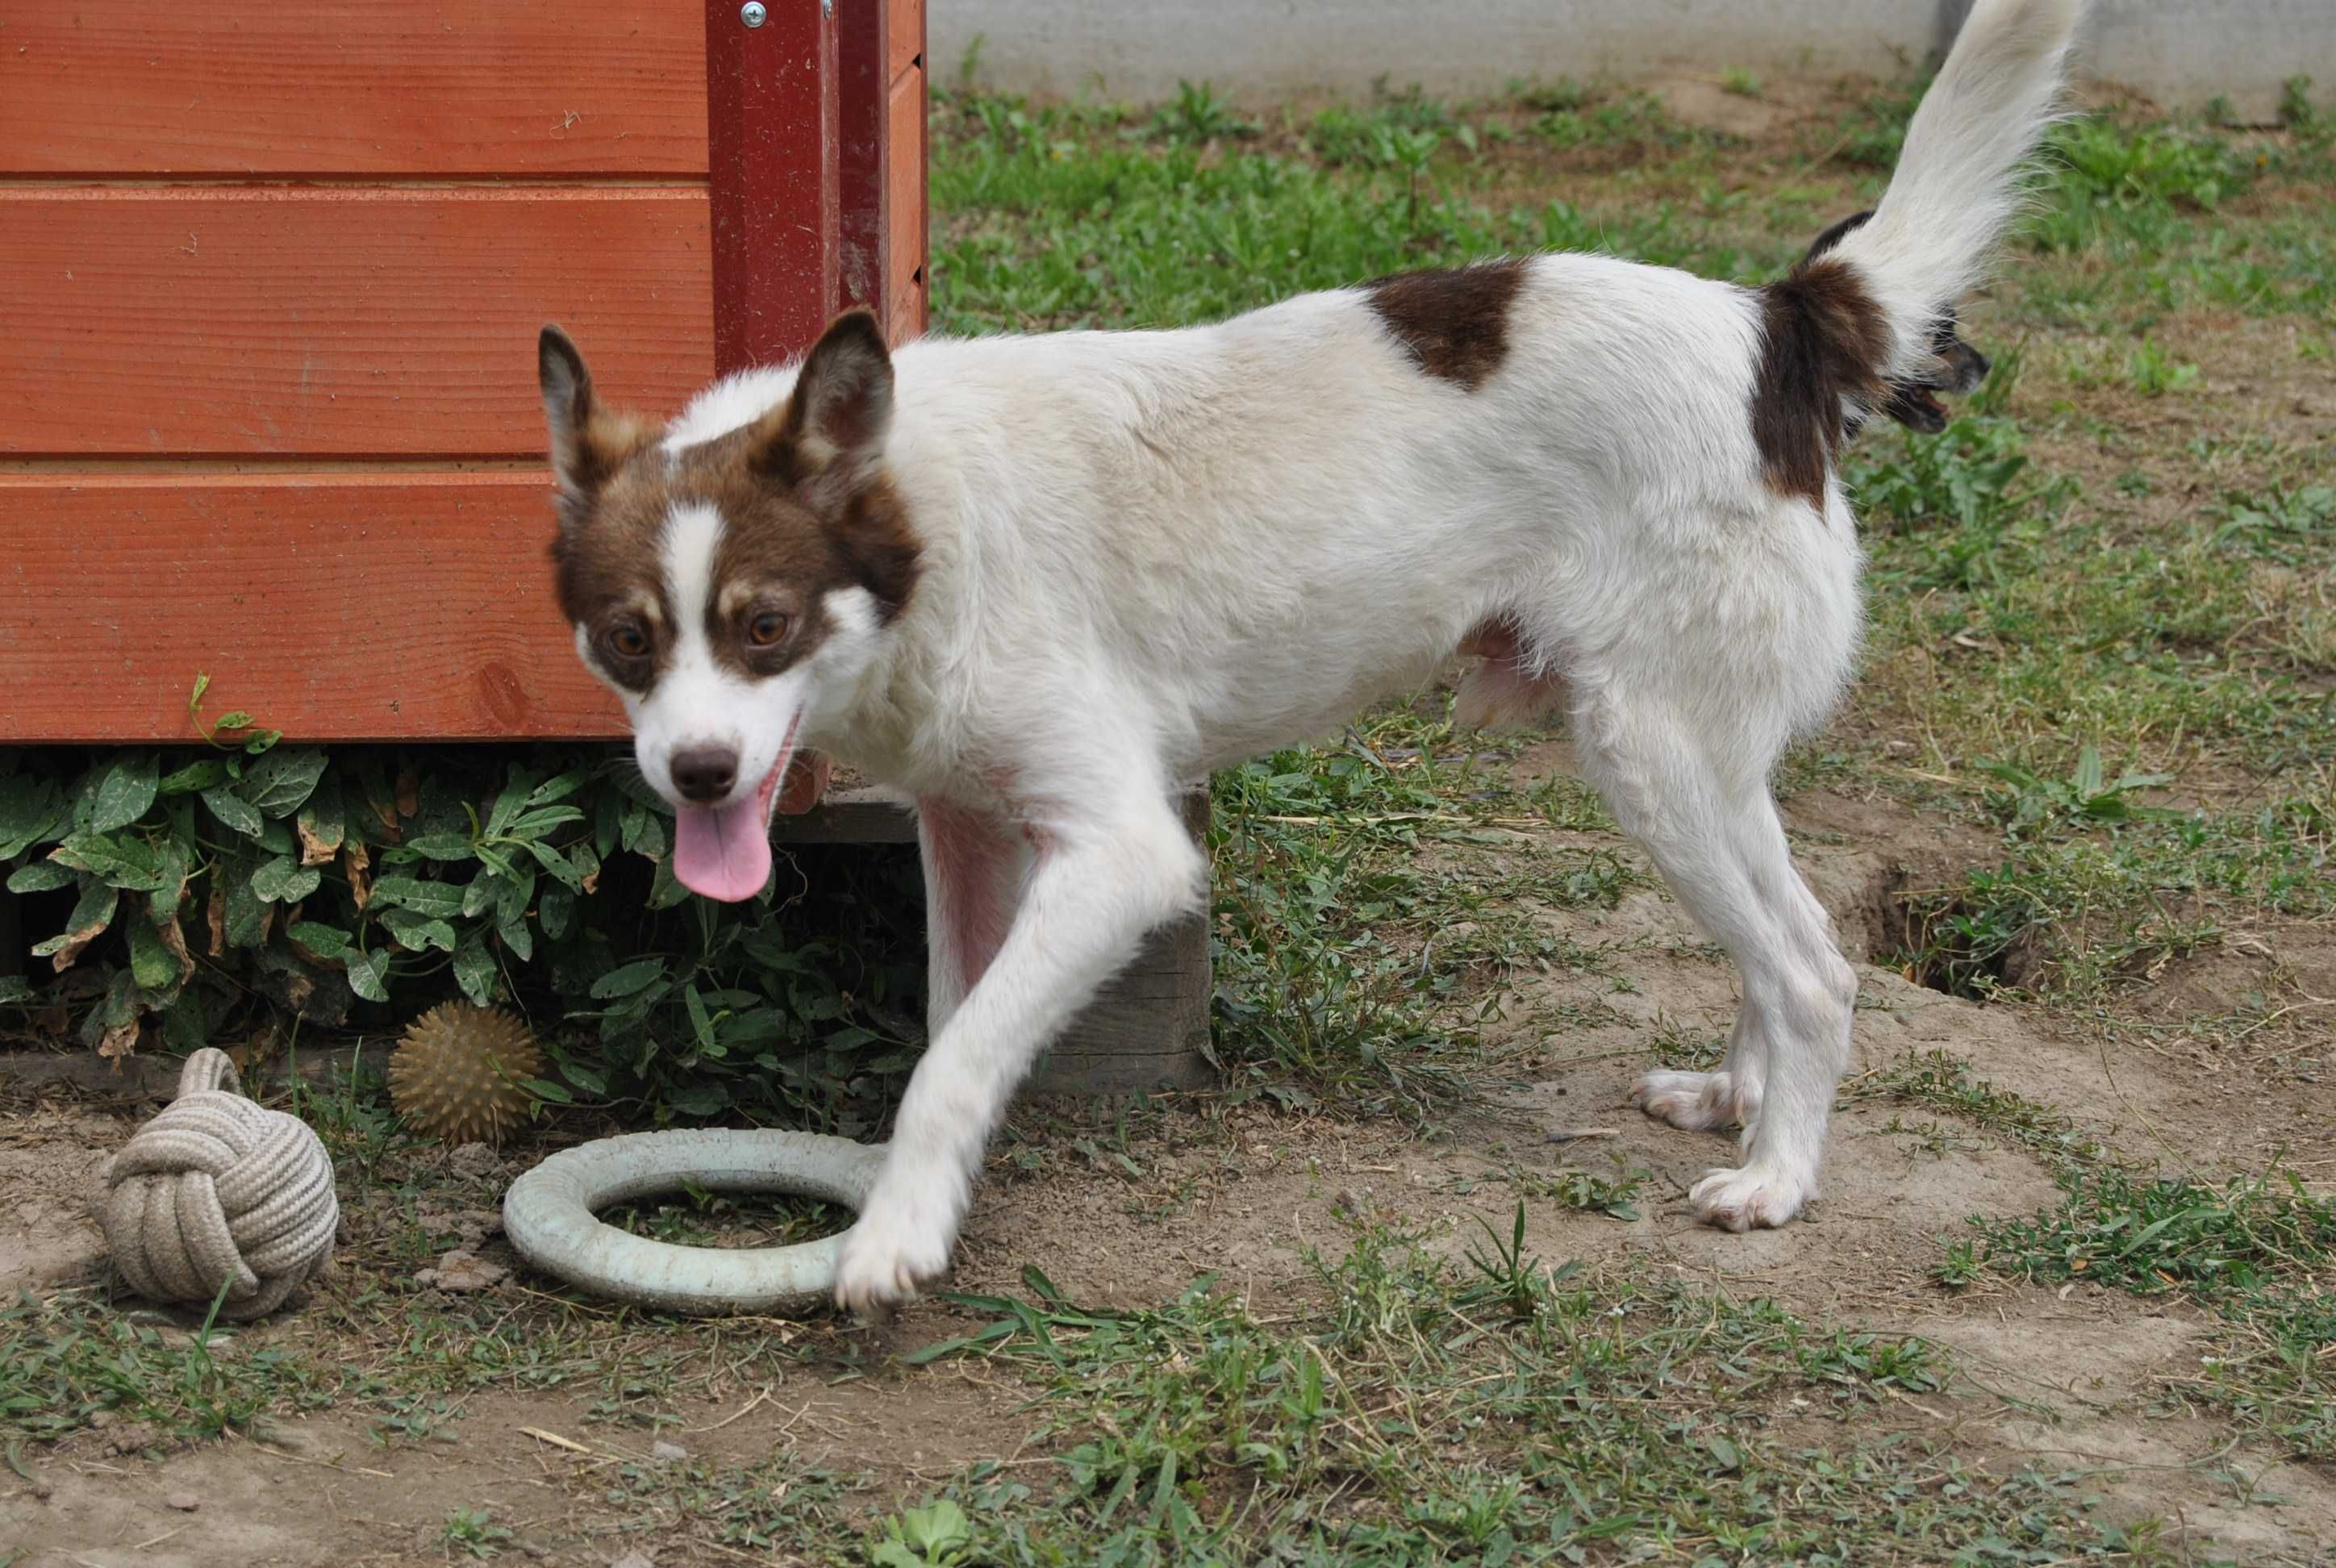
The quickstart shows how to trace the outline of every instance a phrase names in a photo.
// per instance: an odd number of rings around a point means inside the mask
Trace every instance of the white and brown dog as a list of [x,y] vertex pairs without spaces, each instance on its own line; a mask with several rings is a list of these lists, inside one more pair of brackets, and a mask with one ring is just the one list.
[[1329,732],[1465,650],[1482,660],[1461,695],[1476,719],[1563,708],[1584,769],[1682,901],[1741,968],[1744,1004],[1718,1071],[1650,1073],[1636,1092],[1648,1113],[1688,1129],[1742,1125],[1745,1159],[1693,1188],[1697,1213],[1729,1229],[1789,1222],[1815,1193],[1830,1101],[1848,1058],[1856,979],[1790,859],[1767,784],[1783,747],[1828,717],[1850,674],[1860,632],[1860,547],[1834,467],[1846,425],[1941,372],[1934,339],[2017,205],[2019,168],[2052,115],[2079,0],[1980,0],[1909,131],[1900,170],[1874,213],[1777,283],[1757,291],[1591,255],[1547,253],[1309,295],[1192,330],[918,340],[891,355],[866,315],[841,318],[800,365],[729,377],[659,430],[604,411],[574,345],[547,327],[539,352],[559,492],[558,590],[582,657],[624,700],[647,780],[676,806],[675,874],[706,896],[736,901],[765,883],[771,805],[796,747],[818,747],[915,796],[930,902],[931,1041],[901,1104],[887,1164],[844,1247],[836,1296],[855,1310],[898,1303],[945,1271],[988,1135],[1038,1052],[1153,927],[1199,905],[1206,870],[1171,803],[1179,782]]

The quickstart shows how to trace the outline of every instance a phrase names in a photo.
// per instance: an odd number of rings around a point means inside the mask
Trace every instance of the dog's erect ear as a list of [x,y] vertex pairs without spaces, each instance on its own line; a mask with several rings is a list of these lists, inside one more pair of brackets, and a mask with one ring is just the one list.
[[598,405],[589,372],[573,341],[556,325],[546,325],[539,337],[539,378],[546,412],[551,464],[560,486],[560,513],[565,522],[578,521],[593,495],[649,437],[639,423]]
[[789,403],[758,421],[749,448],[754,471],[774,482],[807,490],[816,501],[841,501],[862,488],[877,469],[891,421],[893,395],[893,373],[889,353],[873,315],[856,309],[837,318],[803,363]]
[[590,374],[574,343],[558,325],[545,325],[539,336],[539,381],[546,412],[551,464],[564,490],[588,488],[578,483],[583,458],[582,437],[596,411]]

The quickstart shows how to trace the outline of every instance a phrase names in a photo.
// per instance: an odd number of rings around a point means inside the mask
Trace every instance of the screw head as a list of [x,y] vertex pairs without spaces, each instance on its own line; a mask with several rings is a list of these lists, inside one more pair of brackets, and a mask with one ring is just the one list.
[[760,28],[767,19],[767,9],[761,0],[746,0],[740,12],[740,19],[748,29]]

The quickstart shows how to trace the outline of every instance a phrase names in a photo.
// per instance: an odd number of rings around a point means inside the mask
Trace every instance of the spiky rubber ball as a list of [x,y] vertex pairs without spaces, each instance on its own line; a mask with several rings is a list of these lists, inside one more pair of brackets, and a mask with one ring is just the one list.
[[394,1105],[414,1128],[453,1146],[480,1141],[497,1144],[526,1119],[535,1098],[522,1084],[542,1074],[542,1055],[525,1023],[509,1012],[453,1001],[432,1008],[409,1026],[390,1059],[388,1075]]

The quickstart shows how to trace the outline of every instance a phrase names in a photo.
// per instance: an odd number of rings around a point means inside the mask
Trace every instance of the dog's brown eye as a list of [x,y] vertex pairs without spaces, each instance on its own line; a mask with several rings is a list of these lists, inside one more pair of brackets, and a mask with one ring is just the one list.
[[774,647],[785,637],[790,623],[786,616],[779,612],[766,611],[755,616],[748,626],[748,639],[753,646],[763,648]]
[[609,646],[618,657],[628,659],[636,659],[647,657],[649,651],[649,644],[647,636],[638,627],[628,624],[618,627],[609,635]]

